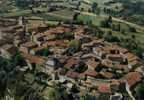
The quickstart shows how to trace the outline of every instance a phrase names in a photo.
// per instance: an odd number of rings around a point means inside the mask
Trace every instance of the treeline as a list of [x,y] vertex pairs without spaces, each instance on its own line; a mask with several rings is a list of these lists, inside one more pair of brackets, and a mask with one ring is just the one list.
[[27,73],[19,70],[24,67],[25,65],[26,67],[26,63],[24,59],[21,55],[20,53],[16,53],[18,54],[14,54],[10,59],[4,58],[0,56],[0,100],[20,100],[20,97],[23,100],[41,100],[41,98],[37,92],[32,87],[31,89],[31,85],[27,83],[24,79],[24,74],[25,74]]
[[144,1],[140,0],[134,2],[131,0],[116,0],[114,1],[119,2],[123,4],[124,9],[120,14],[119,12],[119,16],[121,16],[126,19],[130,21],[134,22],[141,25],[144,25],[144,15],[143,17],[144,13]]
[[[126,30],[123,29],[120,23],[114,24],[114,23],[111,16],[108,16],[110,17],[106,19],[101,21],[100,23],[100,27],[109,29],[111,30],[106,32],[104,31],[103,31],[98,27],[95,28],[95,26],[92,32],[89,33],[94,33],[92,34],[100,38],[104,38],[106,41],[111,42],[116,42],[123,47],[126,48],[132,52],[137,55],[141,58],[143,58],[142,52],[143,54],[143,49],[144,49],[142,45],[144,45],[141,42],[137,41],[136,36],[134,34],[130,34],[132,35],[127,37],[122,37],[114,35],[113,32],[116,31],[114,32],[119,32],[120,34],[125,35],[128,33],[137,33],[137,31],[135,27],[128,26],[130,27]],[[93,27],[93,25],[90,26]]]

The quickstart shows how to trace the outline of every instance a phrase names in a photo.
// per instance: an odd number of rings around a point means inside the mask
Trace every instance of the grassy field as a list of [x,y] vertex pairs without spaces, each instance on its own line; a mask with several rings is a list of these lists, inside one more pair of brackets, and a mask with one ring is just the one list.
[[14,10],[8,13],[2,14],[0,14],[1,17],[8,17],[9,18],[21,16],[27,16],[31,14],[31,11],[29,10]]
[[46,20],[51,21],[67,21],[72,19],[73,17],[74,12],[70,12],[69,10],[59,10],[61,11],[47,12],[48,13],[35,14],[35,16],[38,16]]
[[111,0],[83,0],[86,2],[92,4],[94,2],[96,2],[98,5],[103,6],[104,3],[109,1]]
[[99,26],[101,21],[102,19],[103,21],[103,18],[99,16],[94,16],[88,15],[84,13],[83,13],[78,16],[78,20],[82,21],[86,24],[90,22],[91,21],[94,26]]
[[[36,8],[34,8],[34,10],[38,10],[42,12],[43,13],[32,14],[31,10],[24,10],[17,8],[14,4],[10,5],[9,1],[8,3],[7,1],[7,5],[9,5],[11,6],[8,6],[6,10],[9,12],[5,13],[0,13],[0,16],[7,17],[11,17],[24,16],[22,15],[26,16],[37,17],[42,19],[43,20],[47,21],[48,24],[57,24],[58,21],[68,21],[72,19],[74,14],[74,11],[66,9],[57,11],[49,12],[47,12],[47,9],[45,5],[42,5]],[[124,35],[120,33],[116,32],[112,32],[114,33],[114,35],[125,37],[129,37],[134,34],[135,35],[137,40],[142,42],[143,43],[144,43],[143,38],[144,40],[144,30],[143,30],[144,28],[132,23],[128,22],[115,18],[113,18],[114,23],[116,24],[120,23],[121,27],[121,29],[126,30],[126,31],[126,35]],[[78,20],[81,21],[82,21],[86,24],[88,24],[89,22],[93,23],[91,24],[95,26],[100,26],[100,22],[106,18],[108,17],[105,15],[97,15],[92,13],[84,12],[80,12],[82,13],[78,16]],[[101,8],[104,4],[104,2],[110,1],[108,0],[84,0],[84,1],[89,3],[90,4],[94,3],[92,2],[97,2],[100,7],[101,5]],[[142,30],[136,33],[131,33],[127,31],[128,29],[129,31],[129,26],[135,27],[135,28],[139,30],[140,29]],[[3,6],[5,9],[6,4],[5,6]],[[86,7],[85,5],[82,6]]]
[[[131,38],[132,35],[135,35],[136,39],[136,41],[140,42],[140,43],[144,44],[144,39],[143,41],[144,37],[144,27],[142,27],[138,25],[122,20],[115,18],[113,18],[113,23],[116,24],[120,24],[121,28],[121,30],[125,30],[125,34],[124,34],[120,32],[113,31],[110,29],[102,28],[100,28],[106,32],[108,31],[112,31],[113,35],[116,36],[124,38]],[[85,23],[89,23],[91,21],[94,26],[100,26],[100,22],[108,17],[104,15],[98,15],[91,13],[86,12],[82,12],[80,16],[79,15],[78,20],[83,21]],[[137,30],[137,32],[130,32],[129,29],[131,27],[135,27]]]

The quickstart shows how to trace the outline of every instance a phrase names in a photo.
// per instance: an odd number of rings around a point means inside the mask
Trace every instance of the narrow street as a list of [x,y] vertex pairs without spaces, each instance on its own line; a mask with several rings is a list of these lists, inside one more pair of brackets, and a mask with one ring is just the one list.
[[126,90],[129,95],[130,96],[132,100],[136,100],[132,94],[129,87],[128,83],[126,81]]

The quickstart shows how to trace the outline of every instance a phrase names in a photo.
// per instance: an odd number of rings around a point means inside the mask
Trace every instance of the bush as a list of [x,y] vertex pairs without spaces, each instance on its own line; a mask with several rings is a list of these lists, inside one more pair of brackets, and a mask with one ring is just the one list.
[[100,22],[100,26],[105,28],[109,28],[109,24],[107,20],[103,20]]
[[136,32],[136,29],[133,27],[129,27],[129,31],[132,32]]
[[77,51],[81,46],[81,44],[79,40],[71,40],[69,44],[69,46],[75,48]]

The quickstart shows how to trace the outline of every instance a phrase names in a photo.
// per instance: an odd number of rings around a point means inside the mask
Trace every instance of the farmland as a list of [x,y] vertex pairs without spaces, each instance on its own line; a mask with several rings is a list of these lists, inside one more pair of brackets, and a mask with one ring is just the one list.
[[[0,16],[5,17],[10,17],[10,18],[14,17],[23,16],[28,16],[26,17],[31,18],[32,16],[40,18],[43,21],[48,21],[46,22],[52,24],[52,22],[57,23],[60,21],[68,21],[73,19],[73,15],[74,15],[76,11],[75,10],[65,9],[61,9],[57,11],[48,12],[48,8],[47,7],[44,3],[38,7],[34,7],[33,10],[35,12],[39,12],[42,14],[37,13],[33,13],[31,10],[27,9],[23,9],[16,7],[15,3],[13,2],[9,2],[9,0],[7,0],[7,4],[6,2],[4,6],[0,6],[4,9],[7,10],[7,13],[1,13]],[[128,37],[126,36],[130,37],[131,35],[135,35],[137,40],[142,43],[143,43],[143,27],[141,27],[138,25],[122,20],[115,17],[113,19],[115,24],[116,24],[120,23],[122,30],[124,30],[126,31],[126,35],[121,34],[121,33],[114,32],[113,31],[114,35]],[[81,11],[80,15],[79,15],[77,20],[79,21],[83,21],[85,24],[92,23],[92,25],[96,26],[100,26],[100,22],[108,17],[106,16],[108,15],[103,14],[103,10],[99,15],[91,13],[92,12]],[[86,2],[90,4],[90,5],[82,5],[79,7],[84,7],[88,8],[86,7],[88,6],[90,9],[93,2],[97,2],[98,3],[98,7],[105,7],[104,2],[108,2],[110,0],[101,1],[103,0],[83,0]],[[126,30],[128,30],[130,26],[135,28],[138,29],[139,33],[131,33]],[[9,8],[5,8],[6,5],[11,5],[7,7]],[[64,4],[69,4],[65,2],[64,2]]]
[[143,96],[144,94],[144,45],[144,27],[143,12],[144,0],[0,0],[0,100],[113,100],[112,98],[118,97],[121,100],[144,100]]

